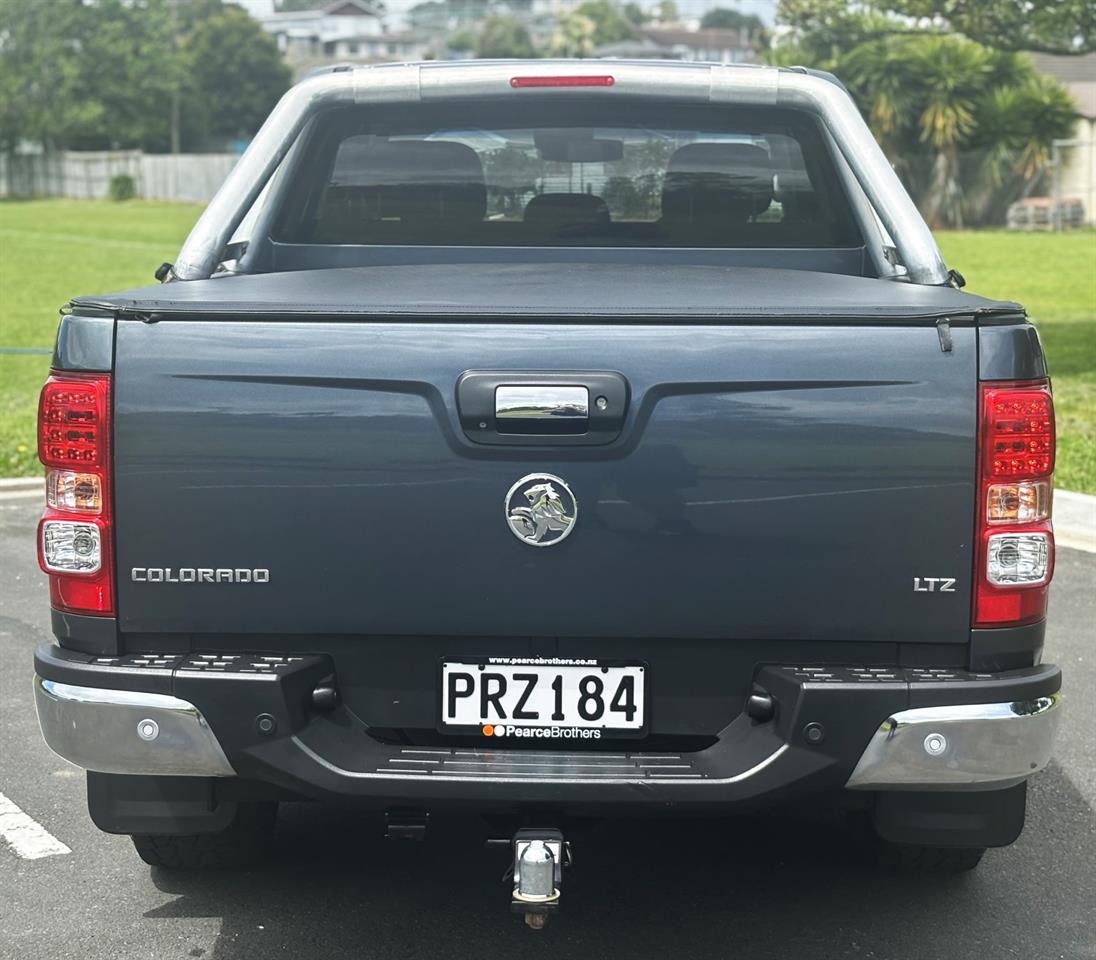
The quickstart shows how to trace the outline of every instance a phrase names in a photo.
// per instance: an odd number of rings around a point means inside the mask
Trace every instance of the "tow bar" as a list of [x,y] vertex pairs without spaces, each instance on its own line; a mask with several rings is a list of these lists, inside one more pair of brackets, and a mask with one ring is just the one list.
[[561,894],[563,867],[572,863],[570,845],[564,839],[561,831],[553,828],[522,828],[515,833],[512,840],[512,891],[511,912],[523,914],[526,925],[532,930],[542,930],[547,923],[549,915],[559,909]]

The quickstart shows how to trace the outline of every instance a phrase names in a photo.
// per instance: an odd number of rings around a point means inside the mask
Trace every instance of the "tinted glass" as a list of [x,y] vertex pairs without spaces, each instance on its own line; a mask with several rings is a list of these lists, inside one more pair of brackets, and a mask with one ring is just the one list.
[[810,117],[786,111],[754,111],[653,102],[617,103],[526,101],[518,109],[500,102],[341,110],[321,118],[311,134],[275,238],[295,243],[336,244],[767,247],[849,247],[862,243],[824,141]]

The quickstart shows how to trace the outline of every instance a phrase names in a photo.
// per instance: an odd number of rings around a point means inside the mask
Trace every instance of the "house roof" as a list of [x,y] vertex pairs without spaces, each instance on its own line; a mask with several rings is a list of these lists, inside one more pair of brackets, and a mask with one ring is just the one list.
[[323,14],[331,16],[337,15],[354,16],[378,16],[377,11],[372,5],[361,0],[337,0],[320,8]]
[[1096,53],[1073,56],[1041,53],[1031,53],[1030,57],[1037,70],[1062,82],[1076,102],[1078,114],[1089,119],[1096,119]]
[[1096,52],[1080,55],[1059,55],[1044,53],[1030,53],[1030,58],[1039,72],[1055,77],[1064,82],[1096,82]]
[[753,49],[753,45],[737,30],[715,28],[692,31],[678,28],[645,28],[640,30],[641,35],[657,44],[666,45],[682,45],[697,48],[720,49]]
[[262,22],[276,23],[286,21],[319,20],[328,16],[334,16],[379,17],[379,12],[373,5],[363,0],[336,0],[336,2],[310,9],[287,11],[278,11],[257,18]]
[[659,44],[646,37],[633,40],[627,40],[615,43],[600,45],[594,49],[593,54],[595,57],[625,59],[681,59],[681,54],[668,45]]
[[420,33],[413,31],[400,31],[394,32],[349,35],[333,38],[328,42],[332,44],[339,43],[360,43],[364,44],[375,43],[414,43],[423,42],[427,39]]

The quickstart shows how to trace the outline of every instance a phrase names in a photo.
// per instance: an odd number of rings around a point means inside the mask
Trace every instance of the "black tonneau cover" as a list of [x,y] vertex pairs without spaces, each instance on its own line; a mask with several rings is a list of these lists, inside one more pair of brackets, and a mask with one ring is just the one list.
[[802,318],[886,320],[1023,313],[1018,303],[985,299],[950,288],[797,270],[700,265],[670,266],[570,263],[476,264],[385,265],[238,276],[151,286],[113,294],[75,298],[71,305],[145,314],[383,316],[558,318],[570,317],[679,318]]

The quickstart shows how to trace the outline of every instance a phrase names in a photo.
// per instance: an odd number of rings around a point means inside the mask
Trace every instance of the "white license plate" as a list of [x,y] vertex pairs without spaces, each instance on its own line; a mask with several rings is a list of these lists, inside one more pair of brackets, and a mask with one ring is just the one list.
[[604,735],[640,735],[646,728],[645,706],[646,667],[639,663],[626,664],[556,658],[493,658],[474,662],[448,661],[442,662],[440,728],[448,732],[473,732],[487,736],[532,739],[599,739]]

